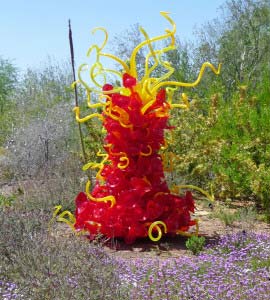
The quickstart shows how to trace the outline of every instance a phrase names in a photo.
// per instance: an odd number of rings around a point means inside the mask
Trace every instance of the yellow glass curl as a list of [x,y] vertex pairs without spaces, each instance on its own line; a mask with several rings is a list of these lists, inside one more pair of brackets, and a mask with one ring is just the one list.
[[[117,167],[120,169],[124,169],[128,167],[129,163],[129,158],[126,156],[122,156],[124,157],[120,157],[119,161],[120,159],[120,163],[117,164]],[[122,162],[126,162],[125,164],[121,163]]]
[[101,226],[101,224],[97,222],[93,221],[86,221],[86,223],[90,224],[88,225],[96,226],[100,228]]
[[102,120],[103,120],[103,119],[102,115],[98,113],[94,113],[82,118],[80,118],[80,108],[77,106],[75,106],[73,110],[75,112],[76,120],[77,122],[82,123],[86,122],[91,119],[96,117]]
[[151,155],[153,152],[152,147],[149,145],[147,145],[148,151],[149,152],[145,153],[141,151],[140,152],[141,157],[142,156],[146,156],[146,157]]
[[104,154],[99,151],[98,150],[97,156],[100,156],[105,158],[99,163],[94,162],[90,162],[86,164],[82,167],[82,170],[85,171],[89,169],[89,168],[93,169],[95,168],[99,168],[99,170],[96,176],[96,178],[100,180],[104,180],[104,178],[101,174],[102,171],[106,162],[108,161],[109,155],[104,153]]
[[[113,106],[111,101],[110,100],[108,106],[107,110],[104,111],[105,114],[109,116],[114,120],[118,121],[121,126],[125,128],[133,128],[133,125],[131,124],[129,124],[129,116],[127,112],[123,109],[115,105],[116,106]],[[112,113],[114,112],[118,113],[119,116],[118,116]]]
[[154,196],[154,198],[155,200],[158,196],[163,195],[167,195],[170,193],[162,192],[157,192]]
[[112,150],[113,144],[107,144],[103,146],[107,148],[108,148],[109,154],[115,156],[123,156],[127,157],[127,154],[124,152],[113,152]]
[[171,108],[176,108],[189,109],[190,105],[188,100],[188,96],[184,93],[181,94],[181,95],[183,102],[183,104],[174,104],[170,103]]
[[[167,228],[166,224],[162,221],[157,221],[153,222],[150,226],[148,230],[148,235],[151,240],[155,242],[160,240],[162,236],[162,231],[159,225],[162,225],[164,229],[164,232],[167,233]],[[154,227],[156,229],[158,233],[157,237],[154,237],[152,232],[153,232]]]
[[204,195],[205,195],[208,200],[212,202],[216,201],[215,200],[215,198],[213,194],[210,195],[210,194],[201,188],[198,187],[193,185],[176,185],[172,187],[178,194],[179,192],[179,190],[182,189],[193,189],[198,191]]
[[210,68],[216,75],[219,75],[220,73],[221,68],[221,64],[219,64],[217,69],[210,63],[208,62],[204,62],[200,70],[199,74],[196,80],[192,83],[181,82],[173,81],[165,81],[161,82],[155,86],[154,86],[152,91],[153,93],[162,87],[170,85],[182,87],[194,87],[198,85],[204,73],[206,68]]
[[177,157],[178,156],[171,152],[167,152],[169,153],[164,154],[166,153],[161,154],[161,156],[163,163],[163,167],[165,172],[172,172],[174,170],[174,166],[173,159],[176,159]]
[[171,30],[166,30],[166,34],[152,38],[148,39],[147,40],[142,42],[134,48],[130,58],[130,72],[129,74],[134,77],[137,78],[137,77],[136,56],[140,49],[146,45],[148,45],[156,41],[162,40],[166,39],[170,37],[172,38],[172,42],[174,43],[174,36],[176,32],[176,26],[172,19],[169,17],[169,13],[167,12],[160,12],[161,15],[169,21],[169,22],[173,27],[173,29]]
[[103,107],[109,104],[107,103],[103,103],[102,104],[101,99],[105,97],[99,97],[98,99],[99,103],[96,103],[92,104],[91,101],[91,92],[88,90],[86,90],[87,96],[87,104],[88,108],[92,109],[95,108],[99,107]]
[[[60,210],[61,212],[62,206],[60,205],[58,205],[54,207],[55,211],[54,209],[53,215],[50,221],[49,222],[49,230],[51,225],[51,224],[54,219],[59,222],[63,222],[66,223],[75,233],[75,230],[74,226],[76,222],[76,219],[73,214],[69,211],[64,211],[59,214]],[[66,217],[67,215],[67,219]]]
[[111,206],[109,207],[113,207],[116,203],[115,197],[113,195],[105,196],[107,197],[97,198],[93,197],[90,192],[91,181],[89,179],[86,184],[85,192],[88,198],[93,201],[96,202],[103,202],[108,203],[106,202],[111,202]]
[[[104,35],[104,39],[101,45],[102,46],[94,45],[88,49],[87,55],[90,56],[95,49],[96,55],[96,63],[93,64],[90,70],[90,77],[92,81],[99,90],[91,87],[82,79],[81,72],[88,66],[84,64],[79,67],[77,84],[82,84],[89,93],[94,92],[99,94],[108,95],[114,93],[119,93],[125,95],[130,95],[126,88],[122,87],[113,88],[113,90],[105,91],[101,90],[102,85],[96,80],[97,76],[103,76],[104,84],[106,81],[105,73],[113,73],[122,78],[122,73],[118,71],[103,68],[100,59],[104,57],[110,58],[119,63],[122,67],[124,72],[134,77],[138,80],[137,75],[136,57],[141,48],[148,46],[150,52],[146,55],[144,75],[141,80],[136,83],[135,91],[139,93],[143,102],[142,114],[144,114],[150,106],[154,104],[157,92],[162,86],[167,86],[166,90],[169,91],[169,86],[182,87],[195,87],[200,81],[206,68],[210,68],[216,75],[220,73],[221,64],[219,64],[218,69],[208,62],[204,63],[202,66],[197,79],[192,83],[170,81],[166,80],[173,74],[174,70],[170,63],[162,60],[162,55],[167,52],[175,49],[175,40],[176,26],[174,22],[170,17],[168,12],[161,12],[160,14],[172,25],[172,29],[165,30],[165,34],[151,38],[148,35],[144,29],[140,28],[141,33],[145,36],[145,40],[135,47],[130,57],[130,67],[123,61],[114,55],[102,52],[108,40],[108,34],[105,28],[99,27],[94,29],[93,32],[102,31]],[[182,93],[183,104],[172,104],[172,97],[168,92],[168,101],[171,105],[171,108],[183,108],[185,109],[189,107],[189,103],[186,95]],[[169,38],[171,39],[170,45],[161,49],[155,50],[154,51],[153,44],[155,42],[164,40]],[[168,71],[159,78],[150,77],[151,74],[159,64]],[[118,120],[122,127],[127,128],[131,128],[132,124],[129,124],[120,117]],[[91,117],[81,119],[82,122],[98,115],[91,114]],[[163,112],[158,112],[158,116],[168,116]],[[112,107],[108,113],[110,117],[113,116]],[[90,107],[92,108],[101,106],[100,104]],[[153,59],[154,63],[150,64],[150,59]]]

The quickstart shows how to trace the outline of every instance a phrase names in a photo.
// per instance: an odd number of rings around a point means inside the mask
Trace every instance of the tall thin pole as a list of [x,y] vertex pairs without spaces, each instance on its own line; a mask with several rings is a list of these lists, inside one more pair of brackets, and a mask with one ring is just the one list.
[[[71,24],[70,19],[68,20],[69,26],[69,40],[71,59],[72,69],[74,85],[74,86],[75,106],[79,106],[78,103],[78,94],[76,80],[75,70],[74,53],[73,42],[72,35]],[[82,124],[78,123],[79,133],[83,157],[85,163],[87,162],[87,158],[84,144],[82,130],[81,125]]]

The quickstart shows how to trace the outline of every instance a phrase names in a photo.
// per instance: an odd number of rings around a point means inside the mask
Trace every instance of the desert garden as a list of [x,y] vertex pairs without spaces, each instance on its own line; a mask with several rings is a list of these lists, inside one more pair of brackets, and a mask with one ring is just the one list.
[[[121,47],[114,47],[114,54],[108,54],[104,49],[108,39],[107,31],[101,27],[93,32],[104,34],[104,42],[90,47],[87,54],[96,56],[95,64],[89,66],[82,64],[74,75],[69,63],[47,62],[42,69],[30,69],[21,76],[9,60],[0,58],[0,107],[1,111],[0,160],[0,295],[2,299],[217,299],[265,299],[270,292],[270,193],[270,130],[270,88],[269,47],[270,7],[267,1],[227,1],[223,8],[226,13],[218,22],[209,23],[202,28],[196,45],[183,45],[176,35],[176,25],[168,13],[161,13],[171,27],[157,37],[149,37],[144,28],[134,27],[142,35],[142,40],[130,39],[132,45],[121,43],[126,33],[116,39]],[[105,57],[114,60],[116,64],[115,70],[106,69],[101,60]],[[74,89],[76,97],[74,106]]]

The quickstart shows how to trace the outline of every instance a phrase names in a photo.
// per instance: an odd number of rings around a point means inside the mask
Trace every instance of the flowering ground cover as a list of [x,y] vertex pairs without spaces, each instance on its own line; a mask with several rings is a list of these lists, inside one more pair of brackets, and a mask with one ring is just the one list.
[[[101,244],[90,243],[81,237],[75,238],[66,234],[68,229],[64,224],[59,224],[61,229],[56,236],[57,231],[53,231],[53,236],[41,235],[39,240],[32,239],[32,235],[24,235],[20,241],[15,240],[15,235],[10,241],[14,241],[11,246],[13,263],[1,259],[0,270],[0,299],[10,300],[17,299],[86,299],[118,299],[122,300],[157,299],[201,299],[231,299],[269,299],[270,289],[270,252],[269,229],[264,230],[268,234],[241,230],[235,233],[224,234],[214,242],[211,238],[207,238],[208,244],[200,254],[195,256],[184,249],[185,238],[170,240],[167,251],[161,242],[158,246],[164,248],[161,254],[152,250],[141,252],[142,243],[132,247],[134,251],[126,250],[110,251]],[[22,242],[23,250],[15,249]],[[12,232],[21,224],[17,222],[16,226]],[[6,250],[10,248],[6,240]]]
[[120,260],[121,266],[125,268],[125,271],[121,273],[122,279],[130,288],[130,299],[201,299],[221,299],[226,300],[239,299],[266,299],[270,293],[270,249],[269,236],[264,234],[248,234],[244,232],[240,232],[235,234],[224,236],[213,246],[209,247],[200,255],[191,257],[187,256],[176,259],[167,259],[163,260],[153,259],[137,259],[132,261]]
[[18,290],[16,284],[15,284],[11,282],[7,282],[0,280],[0,294],[3,298],[3,300],[20,299],[20,295],[18,294]]

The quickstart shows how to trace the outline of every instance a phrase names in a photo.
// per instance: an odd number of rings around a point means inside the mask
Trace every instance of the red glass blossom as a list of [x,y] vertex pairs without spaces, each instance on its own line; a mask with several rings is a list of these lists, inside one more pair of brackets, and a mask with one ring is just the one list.
[[[132,243],[138,238],[147,237],[149,224],[156,221],[161,221],[165,223],[168,234],[175,234],[178,230],[185,231],[195,224],[190,215],[194,210],[194,203],[191,193],[187,192],[183,198],[170,192],[166,182],[161,158],[158,152],[161,146],[165,144],[164,135],[165,129],[171,129],[168,125],[168,111],[170,107],[166,100],[166,93],[163,89],[158,92],[155,102],[142,114],[143,101],[135,90],[136,79],[127,74],[123,74],[123,87],[130,89],[130,96],[125,96],[118,93],[110,94],[111,102],[103,114],[104,118],[103,125],[107,131],[104,148],[108,155],[109,164],[106,164],[101,172],[105,182],[97,181],[92,192],[92,197],[98,199],[113,195],[115,199],[114,206],[109,202],[93,201],[84,193],[80,193],[76,199],[76,221],[75,228],[79,230],[87,230],[92,236],[101,233],[110,238],[115,237],[124,238],[126,243]],[[112,85],[105,84],[102,91],[109,91],[113,89]]]

